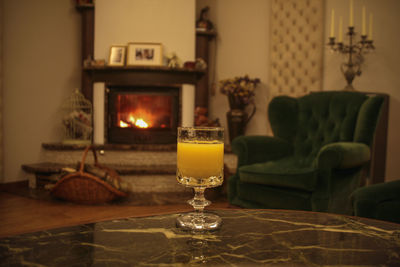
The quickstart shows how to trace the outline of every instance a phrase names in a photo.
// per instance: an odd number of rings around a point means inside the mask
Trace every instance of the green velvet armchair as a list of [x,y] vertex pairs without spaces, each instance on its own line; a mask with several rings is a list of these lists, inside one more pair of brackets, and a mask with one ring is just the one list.
[[328,92],[317,92],[298,98],[280,96],[272,99],[268,107],[269,120],[274,136],[241,136],[234,139],[232,143],[232,150],[238,157],[238,164],[236,173],[228,179],[228,199],[231,204],[247,208],[264,208],[318,211],[346,214],[352,214],[350,194],[359,187],[363,175],[371,157],[370,149],[383,101],[382,97],[377,96],[369,97],[363,93],[343,91],[330,91]]

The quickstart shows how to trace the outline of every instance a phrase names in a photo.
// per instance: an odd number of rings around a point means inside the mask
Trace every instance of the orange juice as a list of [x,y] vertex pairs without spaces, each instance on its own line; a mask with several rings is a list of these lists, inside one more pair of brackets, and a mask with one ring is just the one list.
[[223,166],[224,144],[222,143],[201,141],[202,142],[178,142],[177,147],[177,153],[178,181],[183,184],[189,186],[198,186],[211,187],[221,185],[223,180]]

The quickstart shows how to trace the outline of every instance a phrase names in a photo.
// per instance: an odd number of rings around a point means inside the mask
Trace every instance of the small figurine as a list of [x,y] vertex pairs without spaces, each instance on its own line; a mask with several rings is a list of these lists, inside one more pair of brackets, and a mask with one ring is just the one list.
[[204,70],[207,69],[207,63],[201,58],[197,58],[195,64],[195,68],[200,70]]
[[202,30],[204,31],[208,30],[212,30],[214,27],[212,22],[207,18],[208,16],[209,7],[207,6],[202,9],[201,8],[200,16],[199,20],[196,21],[196,27],[198,30]]
[[179,68],[181,64],[180,61],[180,60],[176,54],[176,53],[172,52],[169,56],[165,57],[167,58],[167,66],[170,68]]

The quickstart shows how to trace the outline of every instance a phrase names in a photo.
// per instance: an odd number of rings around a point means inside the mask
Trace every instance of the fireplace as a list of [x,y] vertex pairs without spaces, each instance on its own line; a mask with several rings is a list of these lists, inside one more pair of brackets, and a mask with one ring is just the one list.
[[117,144],[162,144],[175,143],[177,135],[177,126],[179,125],[180,113],[180,104],[179,95],[180,87],[170,86],[108,86],[106,98],[106,128],[107,142]]

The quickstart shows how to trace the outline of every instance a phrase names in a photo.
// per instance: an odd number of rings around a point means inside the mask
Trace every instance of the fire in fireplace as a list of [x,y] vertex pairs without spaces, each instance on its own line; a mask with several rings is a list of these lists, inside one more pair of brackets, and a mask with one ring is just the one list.
[[107,124],[107,139],[108,143],[122,143],[129,144],[142,143],[163,144],[176,142],[176,131],[179,121],[179,87],[161,87],[153,86],[149,87],[139,86],[109,86],[107,92]]
[[171,128],[172,120],[172,99],[170,96],[158,95],[151,95],[147,94],[143,95],[133,94],[119,94],[117,97],[116,105],[117,123],[120,128]]

